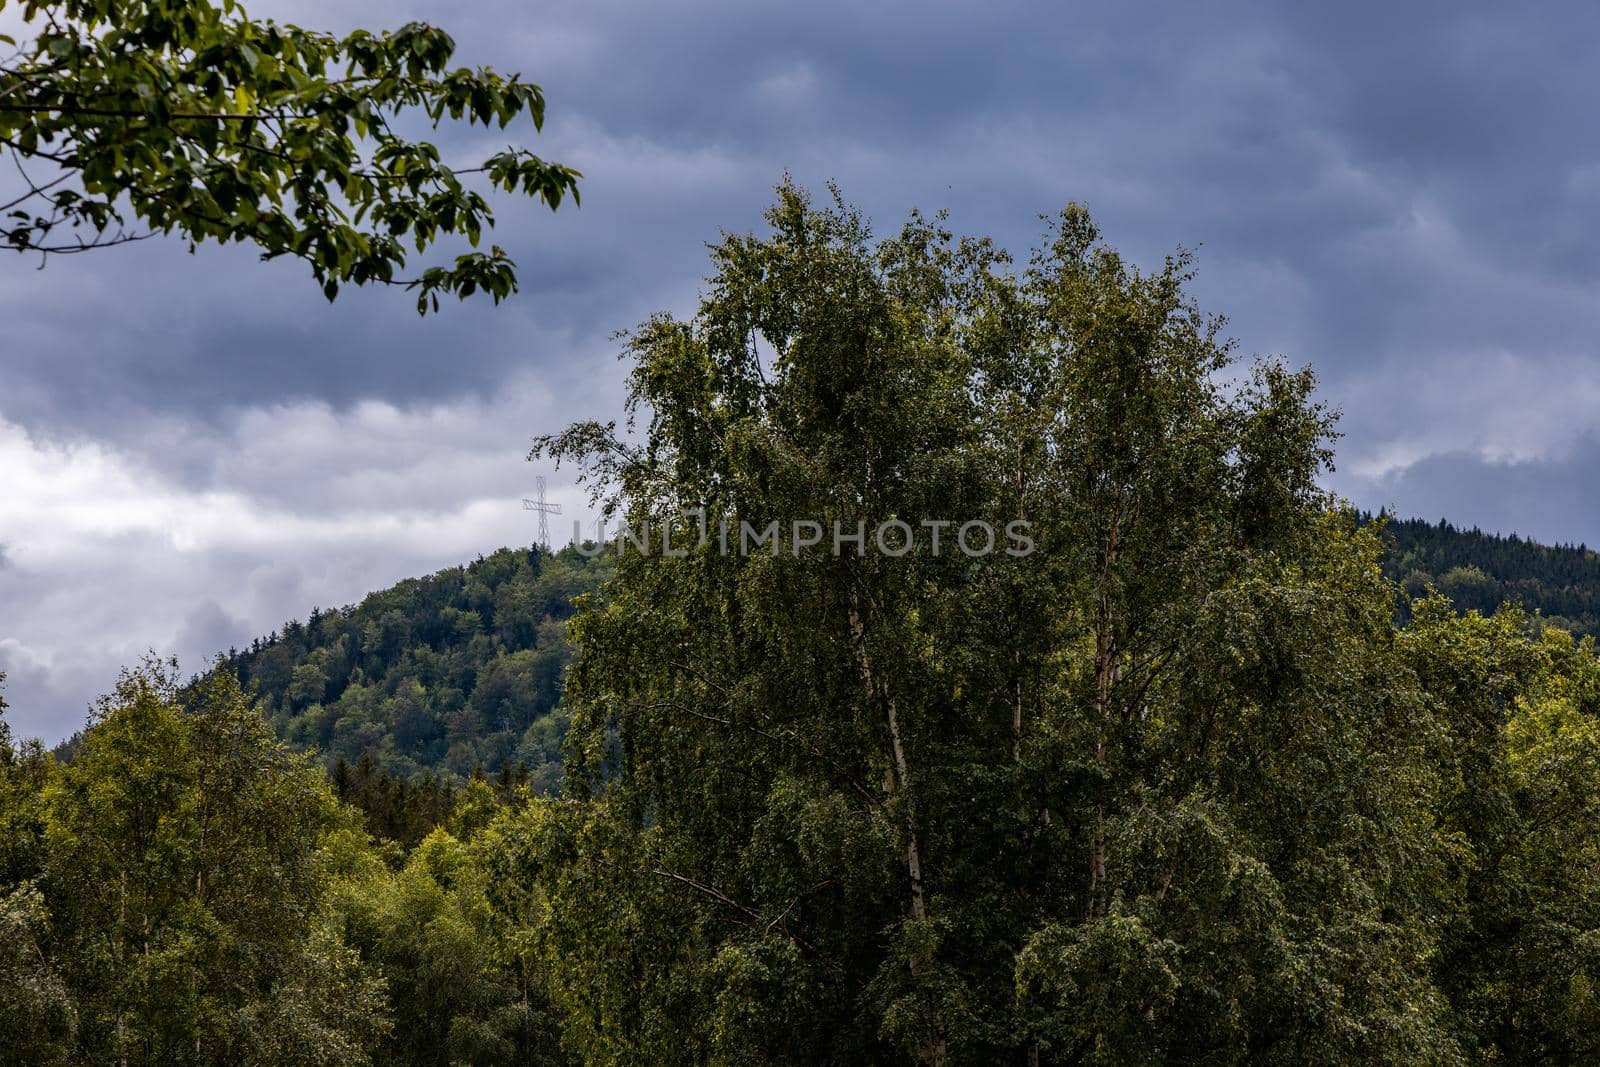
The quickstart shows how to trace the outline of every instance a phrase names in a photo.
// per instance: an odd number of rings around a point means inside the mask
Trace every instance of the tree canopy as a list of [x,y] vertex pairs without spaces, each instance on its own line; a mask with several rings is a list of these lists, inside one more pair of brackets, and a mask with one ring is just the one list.
[[1363,517],[1363,521],[1380,520],[1387,549],[1384,558],[1385,573],[1413,597],[1423,597],[1432,589],[1447,596],[1460,611],[1475,609],[1487,616],[1509,601],[1539,615],[1548,622],[1576,634],[1600,636],[1600,556],[1584,545],[1544,545],[1514,534],[1504,536],[1456,527],[1444,519],[1435,524],[1419,519],[1400,519],[1383,515]]
[[[330,301],[344,284],[394,283],[415,289],[419,312],[438,307],[438,294],[488,294],[497,302],[517,288],[516,264],[499,246],[477,250],[495,218],[487,199],[472,183],[534,198],[554,209],[568,196],[577,202],[579,173],[514,144],[470,165],[449,161],[435,144],[406,135],[412,112],[437,128],[445,119],[504,129],[519,119],[541,128],[546,104],[539,86],[488,68],[451,67],[455,45],[446,31],[417,22],[381,34],[361,29],[341,36],[251,18],[232,0],[0,0],[0,9],[19,8],[32,37],[19,42],[0,36],[13,53],[0,62],[0,155],[22,184],[0,195],[0,241],[21,253],[72,254],[162,233],[191,242],[249,242],[267,259],[288,255],[303,259]],[[425,252],[448,237],[471,245],[450,261],[406,273],[411,254]]]
[[[842,202],[820,205],[785,185],[761,235],[729,236],[713,249],[714,277],[693,319],[654,318],[628,336],[639,446],[594,423],[542,441],[540,453],[579,462],[604,502],[634,522],[671,523],[684,507],[738,522],[1031,521],[1039,550],[1021,558],[937,553],[924,529],[907,555],[837,551],[623,555],[606,601],[578,615],[565,805],[536,804],[523,814],[521,880],[543,886],[548,953],[569,1042],[587,1062],[1452,1062],[1528,1049],[1581,1056],[1589,1002],[1592,875],[1538,847],[1511,890],[1497,858],[1522,829],[1510,767],[1550,758],[1584,776],[1593,755],[1592,713],[1569,701],[1525,720],[1541,758],[1507,752],[1507,732],[1539,687],[1539,656],[1513,621],[1496,622],[1473,652],[1458,643],[1486,623],[1426,610],[1427,626],[1397,642],[1379,542],[1316,486],[1330,454],[1331,419],[1312,399],[1313,377],[1271,360],[1240,368],[1217,320],[1187,297],[1188,255],[1141,272],[1103,243],[1086,210],[1069,205],[1021,272],[996,247],[918,216],[884,239]],[[1551,902],[1520,944],[1540,993],[1510,993],[1500,910],[1511,899]],[[1553,818],[1592,846],[1597,826],[1578,786]],[[1492,665],[1500,655],[1527,665],[1514,682]],[[1592,670],[1590,645],[1568,667]]]
[[[515,633],[597,572],[518,552],[406,586],[234,657],[187,687],[161,662],[131,670],[61,760],[0,730],[0,1048],[35,1063],[755,1064],[759,1063],[1026,1064],[1594,1063],[1600,1048],[1600,662],[1594,643],[1508,607],[1490,615],[1405,591],[1383,573],[1381,532],[1317,487],[1333,429],[1308,373],[1269,359],[1245,364],[1190,295],[1187,254],[1141,271],[1104,242],[1086,210],[1069,205],[1022,268],[994,245],[919,215],[883,238],[853,209],[783,185],[762,233],[724,236],[696,314],[654,317],[627,336],[634,434],[589,422],[540,441],[536,452],[578,463],[601,502],[636,527],[672,528],[676,552],[621,549],[602,594],[579,600],[564,700],[570,719],[559,793],[470,776],[427,823],[396,832],[373,815],[362,768],[331,776],[271,734],[270,722],[307,744],[342,743],[357,706],[315,714],[399,667],[393,691],[361,698],[389,715],[349,726],[422,738],[442,692],[459,708],[467,675],[498,695]],[[905,551],[876,551],[872,537],[728,552],[697,524],[814,522],[850,533],[898,520],[911,532]],[[1029,523],[1035,552],[950,552],[951,527]]]
[[595,591],[609,570],[608,558],[587,558],[570,549],[554,555],[537,549],[502,549],[465,565],[401,583],[368,596],[360,604],[313,613],[222,657],[219,669],[239,676],[280,735],[298,750],[315,749],[333,770],[342,759],[354,771],[366,757],[372,774],[396,783],[430,774],[461,785],[479,768],[490,773],[519,765],[546,791],[558,780],[565,721],[559,710],[564,670],[573,653],[565,628],[576,598]]

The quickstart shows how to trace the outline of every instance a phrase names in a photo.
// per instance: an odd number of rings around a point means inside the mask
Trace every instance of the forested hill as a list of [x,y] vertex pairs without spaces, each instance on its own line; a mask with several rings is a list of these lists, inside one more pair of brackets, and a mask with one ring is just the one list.
[[534,549],[502,549],[471,564],[408,580],[366,597],[358,606],[312,614],[306,622],[295,621],[243,651],[231,650],[222,665],[237,672],[247,691],[253,689],[278,734],[297,748],[317,748],[334,768],[339,761],[398,780],[415,779],[432,770],[446,780],[526,764],[533,786],[548,788],[557,778],[565,724],[558,708],[563,670],[572,655],[565,630],[575,596],[595,590],[610,567],[606,558],[587,559],[569,548],[551,556]]
[[[1384,561],[1385,573],[1415,597],[1432,586],[1451,598],[1459,610],[1477,609],[1487,615],[1508,601],[1540,613],[1549,621],[1573,632],[1600,636],[1600,555],[1583,545],[1546,546],[1514,535],[1506,536],[1459,528],[1443,520],[1435,524],[1422,519],[1397,519],[1388,517],[1384,535],[1390,546]],[[1376,517],[1363,514],[1363,522]]]
[[[463,567],[450,568],[370,595],[357,606],[313,614],[226,658],[247,689],[254,687],[278,734],[298,748],[317,748],[333,770],[342,757],[350,766],[352,789],[370,788],[365,777],[418,781],[431,771],[446,782],[526,765],[530,784],[545,790],[558,779],[565,718],[560,706],[561,675],[573,652],[564,632],[574,596],[595,590],[611,566],[606,556],[588,560],[569,548],[548,557],[534,549],[503,549]],[[1459,609],[1491,613],[1505,601],[1516,602],[1573,632],[1600,635],[1600,555],[1582,546],[1552,546],[1424,520],[1387,518],[1385,572],[1415,596],[1433,587],[1451,597]]]

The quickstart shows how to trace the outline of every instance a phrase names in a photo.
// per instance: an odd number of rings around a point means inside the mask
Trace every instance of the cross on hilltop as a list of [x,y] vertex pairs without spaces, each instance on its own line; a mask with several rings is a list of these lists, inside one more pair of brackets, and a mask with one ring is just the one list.
[[548,520],[550,514],[561,514],[561,504],[546,502],[546,482],[543,475],[536,477],[536,498],[523,498],[524,509],[539,512],[539,545],[544,552],[550,553]]

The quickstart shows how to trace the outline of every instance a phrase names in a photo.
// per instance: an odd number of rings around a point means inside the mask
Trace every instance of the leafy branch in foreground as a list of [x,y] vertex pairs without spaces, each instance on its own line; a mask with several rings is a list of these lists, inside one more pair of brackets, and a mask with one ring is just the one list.
[[[418,22],[378,34],[359,29],[342,37],[250,18],[234,0],[29,0],[19,6],[35,37],[20,44],[0,34],[13,53],[0,61],[0,158],[13,188],[0,189],[0,242],[19,252],[76,253],[167,233],[191,242],[253,242],[266,260],[289,254],[305,260],[330,301],[344,284],[400,284],[416,291],[418,311],[437,310],[440,292],[465,298],[482,290],[497,302],[517,289],[516,264],[502,249],[476,250],[494,216],[484,195],[464,180],[474,175],[491,188],[531,197],[555,209],[568,194],[577,203],[579,172],[513,145],[473,167],[447,164],[435,144],[402,136],[393,123],[407,113],[421,111],[436,129],[446,118],[502,128],[524,116],[541,129],[545,104],[540,87],[486,68],[449,68],[456,45],[445,31]],[[463,236],[475,250],[401,278],[410,250],[421,253],[445,236]]]

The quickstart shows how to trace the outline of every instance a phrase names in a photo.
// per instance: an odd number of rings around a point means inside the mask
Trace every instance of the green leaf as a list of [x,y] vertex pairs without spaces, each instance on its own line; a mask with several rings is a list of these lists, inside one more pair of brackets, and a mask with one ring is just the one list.
[[[148,123],[66,109],[34,113],[7,134],[22,162],[44,151],[70,160],[90,194],[128,201],[137,222],[188,241],[254,241],[267,256],[290,252],[357,284],[394,279],[405,262],[403,249],[386,235],[410,231],[420,249],[455,234],[473,242],[492,217],[486,204],[442,163],[437,145],[396,136],[387,125],[387,113],[416,110],[439,119],[447,109],[472,121],[527,109],[531,99],[504,92],[502,79],[491,71],[466,69],[442,73],[455,47],[448,33],[417,23],[380,38],[359,29],[341,39],[251,20],[230,0],[220,6],[201,0],[134,0],[130,5],[75,5],[56,15],[55,29],[39,37],[32,92],[45,104],[74,100],[123,101],[128,109],[148,113]],[[32,222],[6,231],[7,242],[20,251],[51,251],[50,224]],[[74,225],[95,228],[87,244],[114,241],[114,216],[86,211],[71,219]],[[332,248],[315,232],[344,224],[342,201],[349,206],[355,230]],[[360,83],[335,85],[328,80],[329,65],[340,71],[361,71]],[[484,182],[516,195],[540,195],[491,175]],[[293,225],[276,208],[291,202],[297,206]],[[366,210],[377,201],[387,206],[382,213]]]

